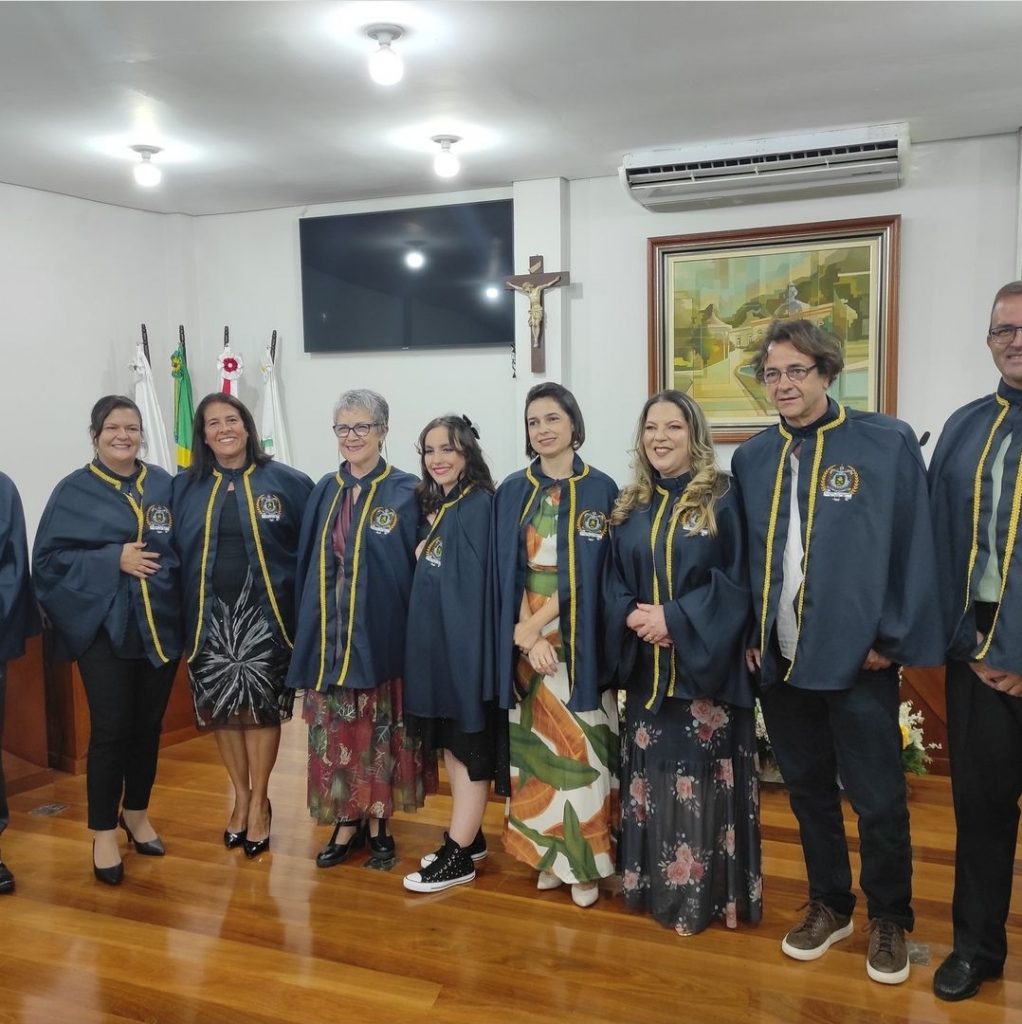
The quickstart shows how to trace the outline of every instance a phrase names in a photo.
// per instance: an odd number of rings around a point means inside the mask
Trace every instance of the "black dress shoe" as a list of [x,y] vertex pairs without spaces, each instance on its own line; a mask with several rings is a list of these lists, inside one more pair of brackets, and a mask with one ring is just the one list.
[[1002,970],[989,968],[969,962],[953,950],[935,972],[933,980],[933,992],[939,998],[946,1001],[957,1001],[967,999],[977,994],[983,981],[1001,976]]
[[[321,851],[316,855],[316,865],[320,868],[328,868],[342,863],[353,850],[361,848],[365,845],[366,831],[365,823],[357,819],[345,819],[336,821],[331,838]],[[354,826],[355,831],[348,842],[340,844],[335,842],[340,828]]]
[[[268,850],[270,846],[270,836],[268,831],[267,835],[262,839],[253,841],[248,839],[247,834],[243,841],[243,850],[246,857],[252,859],[260,855]],[[272,806],[268,800],[267,805],[268,830],[272,823]]]
[[12,873],[6,865],[0,859],[0,894],[13,892],[15,887],[15,880]]
[[95,863],[95,842],[93,845],[93,865],[94,875],[96,879],[108,885],[115,886],[122,883],[124,876],[124,867],[122,862],[110,867],[100,868]]
[[378,821],[378,832],[375,837],[367,831],[367,838],[371,856],[378,861],[390,861],[396,859],[396,845],[394,839],[387,833],[387,820],[381,817]]
[[144,842],[136,841],[122,814],[118,817],[118,824],[126,833],[129,842],[133,845],[136,852],[142,855],[149,856],[164,856],[166,851],[161,839],[157,836],[154,840]]
[[232,832],[225,829],[223,835],[223,841],[226,848],[230,850],[243,845],[247,838],[247,829],[244,829],[239,832]]

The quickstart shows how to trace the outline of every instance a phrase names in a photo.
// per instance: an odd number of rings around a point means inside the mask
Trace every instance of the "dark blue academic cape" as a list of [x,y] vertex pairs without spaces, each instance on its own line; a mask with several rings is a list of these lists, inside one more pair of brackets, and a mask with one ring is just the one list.
[[12,480],[0,471],[0,669],[8,661],[20,657],[24,652],[26,638],[39,632],[39,620],[31,586],[24,514],[20,496]]
[[[626,521],[611,528],[611,552],[607,563],[605,607],[608,658],[619,684],[645,696],[649,710],[658,712],[666,696],[691,700],[702,696],[748,708],[754,704],[753,684],[745,667],[744,646],[752,616],[741,511],[730,477],[722,475],[718,481],[719,496],[715,501],[716,535],[704,530],[692,534],[685,528],[686,512],[680,521],[671,511],[692,478],[687,473],[678,478],[657,481],[650,504],[634,509]],[[638,603],[662,604],[673,648],[661,648],[642,641],[624,624],[628,615]]]
[[[580,712],[598,709],[601,693],[612,684],[599,634],[602,628],[602,577],[609,546],[608,520],[618,491],[612,478],[585,463],[576,454],[571,476],[562,482],[557,528],[559,618],[571,694],[568,709]],[[517,651],[512,640],[524,592],[527,567],[525,538],[527,525],[544,491],[557,482],[543,475],[538,458],[526,469],[508,476],[496,491],[491,539],[491,585],[494,621],[494,652],[488,668],[496,674],[492,686],[502,708],[513,708],[518,703],[513,680]]]
[[292,647],[294,631],[296,557],[302,520],[313,484],[308,476],[284,464],[273,461],[236,470],[215,466],[209,476],[198,480],[188,473],[178,474],[173,484],[173,510],[176,523],[175,546],[181,561],[186,655],[190,661],[200,652],[210,621],[214,599],[212,579],[216,560],[221,512],[225,501],[237,500],[243,538],[255,587],[266,618],[280,644]]
[[[996,393],[979,399],[954,412],[944,427],[929,469],[932,510],[941,584],[939,595],[949,642],[948,655],[957,661],[986,660],[991,666],[1014,673],[1022,673],[1022,556],[1018,549],[1018,529],[1022,498],[1022,391],[1001,382]],[[974,588],[990,554],[987,530],[992,503],[990,466],[1008,433],[1013,436],[1004,459],[997,529],[1002,585],[997,616],[983,643],[977,646]]]
[[[806,428],[795,429],[782,422],[743,443],[733,455],[732,470],[738,484],[746,522],[754,619],[753,643],[762,653],[761,685],[765,687],[784,680],[794,686],[814,690],[843,690],[853,685],[870,647],[897,664],[932,665],[942,663],[943,633],[936,601],[937,575],[923,461],[917,440],[906,423],[886,416],[849,410],[829,400],[827,414]],[[804,552],[804,581],[795,603],[799,634],[794,660],[786,674],[770,639],[775,626],[783,576],[783,553],[788,533],[792,448],[801,440],[798,499]]]
[[[420,520],[415,493],[417,478],[381,461],[362,479],[351,477],[346,465],[318,482],[309,500],[300,537],[296,589],[298,596],[297,630],[287,684],[291,688],[324,691],[335,685],[364,690],[403,675],[406,622]],[[339,599],[336,594],[337,572],[332,543],[333,531],[346,491],[357,485],[362,489],[354,506],[345,548],[343,589]]]
[[[73,661],[89,648],[104,626],[115,643],[124,635],[127,615],[133,615],[150,662],[158,667],[181,656],[181,605],[179,585],[179,560],[173,546],[172,479],[163,469],[143,463],[129,485],[96,462],[71,473],[56,486],[42,515],[33,549],[33,574],[37,598],[54,630],[59,656]],[[160,556],[160,569],[154,574],[141,580],[120,571],[120,560],[124,543],[140,541]]]
[[405,710],[420,717],[454,719],[464,733],[481,732],[485,726],[483,683],[484,632],[488,627],[486,611],[486,577],[493,498],[488,492],[459,485],[445,498],[427,535],[415,569],[408,615],[404,679]]

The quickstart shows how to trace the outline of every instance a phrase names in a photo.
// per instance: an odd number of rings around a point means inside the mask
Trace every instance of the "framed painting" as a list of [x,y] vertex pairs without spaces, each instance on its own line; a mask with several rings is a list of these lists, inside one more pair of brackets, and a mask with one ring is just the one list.
[[845,366],[829,393],[844,405],[866,411],[896,413],[899,234],[899,215],[648,239],[649,309],[649,393],[672,387],[687,393],[703,407],[717,441],[738,442],[777,421],[764,386],[757,382],[749,364],[769,324],[778,319],[809,319],[836,337],[844,350]]

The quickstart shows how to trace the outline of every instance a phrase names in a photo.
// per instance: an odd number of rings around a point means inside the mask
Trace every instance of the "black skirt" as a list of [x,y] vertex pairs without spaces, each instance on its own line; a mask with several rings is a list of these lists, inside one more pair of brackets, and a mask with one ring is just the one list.
[[211,619],[202,647],[189,667],[197,728],[257,728],[277,725],[291,718],[295,691],[285,687],[284,682],[290,660],[290,650],[277,640],[255,593],[251,573],[248,569],[237,599],[230,603],[214,596]]
[[501,730],[506,734],[507,728],[506,712],[487,704],[484,708],[485,727],[480,731],[468,733],[461,729],[457,720],[449,718],[427,718],[410,715],[406,717],[409,735],[421,740],[424,750],[449,750],[457,760],[466,766],[471,781],[491,781],[496,777],[498,762],[498,741]]

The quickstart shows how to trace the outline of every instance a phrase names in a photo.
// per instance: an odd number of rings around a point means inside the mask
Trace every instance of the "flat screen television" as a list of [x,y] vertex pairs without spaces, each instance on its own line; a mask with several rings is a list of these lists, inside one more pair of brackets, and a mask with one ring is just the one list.
[[504,278],[513,273],[513,201],[504,200],[301,219],[299,223],[305,352],[344,352],[480,346],[512,346],[514,336],[514,293],[505,289]]

